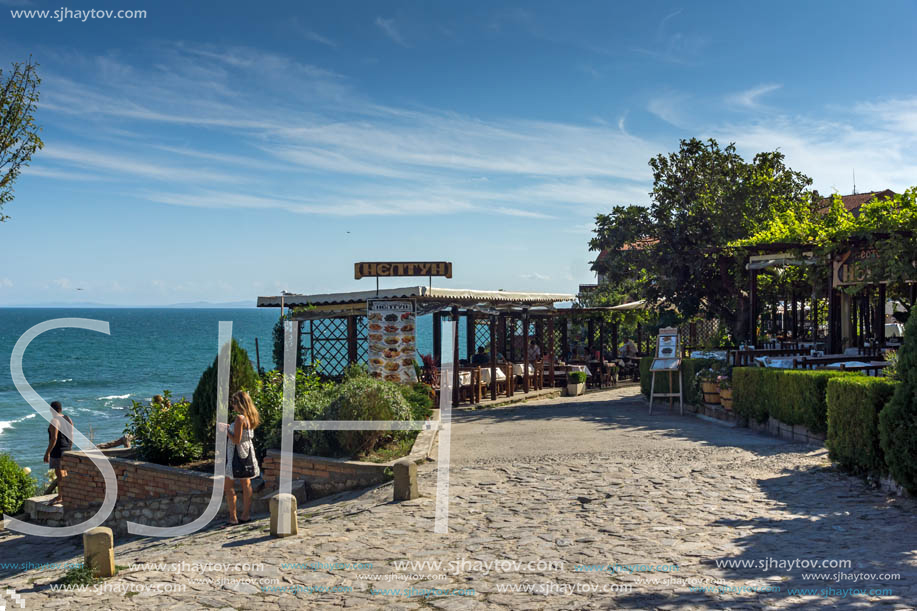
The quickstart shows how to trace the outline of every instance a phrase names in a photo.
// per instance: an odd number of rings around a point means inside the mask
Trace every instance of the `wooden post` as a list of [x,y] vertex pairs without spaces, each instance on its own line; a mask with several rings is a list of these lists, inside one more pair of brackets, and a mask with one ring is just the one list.
[[758,270],[750,270],[749,301],[749,327],[747,335],[749,345],[754,345],[756,340],[757,306],[758,297],[757,294],[757,278]]
[[603,377],[605,370],[604,352],[605,342],[605,323],[604,318],[600,320],[599,335],[600,339],[599,348],[600,355],[599,356],[599,364],[600,368],[598,380],[598,387],[602,389],[603,383]]
[[590,354],[587,355],[587,361],[593,357],[592,351],[594,350],[595,346],[595,320],[591,317],[589,317],[587,323],[587,329],[588,337],[586,349]]
[[569,326],[567,317],[565,316],[562,320],[561,332],[562,338],[561,344],[562,352],[561,358],[566,360],[567,356],[569,352],[569,333],[568,326]]
[[501,348],[504,360],[509,360],[509,354],[507,348],[506,316],[505,312],[498,315],[498,344]]
[[442,364],[441,356],[442,346],[442,313],[437,311],[433,313],[433,356],[434,363]]
[[638,354],[642,355],[643,351],[643,344],[642,327],[641,323],[637,323],[637,340]]
[[474,312],[470,310],[465,310],[466,322],[466,353],[469,364],[471,363],[471,357],[476,353],[475,338],[475,323]]
[[491,380],[490,384],[491,388],[491,399],[496,400],[497,394],[496,390],[497,386],[496,365],[496,337],[497,317],[491,314],[490,319],[490,373]]
[[348,359],[348,363],[352,364],[357,361],[357,343],[356,316],[349,316],[346,318],[347,328],[347,339]]
[[886,284],[879,284],[877,302],[877,308],[875,320],[875,326],[876,346],[879,348],[885,348],[885,320],[886,298]]
[[459,363],[458,325],[459,315],[459,308],[453,305],[452,312],[452,321],[454,321],[452,342],[453,348],[453,407],[457,407],[459,403],[460,380]]
[[529,362],[530,364],[528,347],[529,341],[529,327],[528,310],[524,309],[521,317],[523,330],[522,340],[523,360],[523,388],[525,393],[529,393]]
[[612,355],[613,359],[617,360],[619,356],[618,349],[619,338],[618,336],[619,326],[617,322],[613,322],[612,325]]
[[558,359],[557,358],[555,352],[555,314],[551,314],[548,323],[549,347],[545,349],[550,351],[545,353],[550,354],[549,373],[549,381],[551,388],[555,388],[555,364]]
[[797,300],[795,292],[792,295],[792,326],[793,342],[799,342],[798,319],[798,313]]

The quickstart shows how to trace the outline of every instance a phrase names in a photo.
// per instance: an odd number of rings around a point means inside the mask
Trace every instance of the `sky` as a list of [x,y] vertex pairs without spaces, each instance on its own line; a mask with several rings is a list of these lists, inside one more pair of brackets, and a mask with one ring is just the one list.
[[[281,292],[322,293],[375,288],[373,279],[353,280],[355,261],[453,261],[453,279],[435,278],[434,286],[575,293],[579,283],[595,282],[588,245],[595,216],[618,204],[649,204],[651,157],[677,150],[680,139],[696,137],[734,143],[744,156],[779,148],[792,168],[809,175],[820,193],[852,193],[854,172],[858,192],[917,185],[916,3],[739,2],[270,2],[69,2],[64,6],[32,0],[0,0],[0,68],[31,57],[40,64],[41,96],[37,118],[45,145],[21,176],[0,228],[0,305],[82,302],[133,305],[249,300]],[[146,10],[146,18],[14,18],[13,10]],[[426,283],[426,279],[383,279],[382,288]]]

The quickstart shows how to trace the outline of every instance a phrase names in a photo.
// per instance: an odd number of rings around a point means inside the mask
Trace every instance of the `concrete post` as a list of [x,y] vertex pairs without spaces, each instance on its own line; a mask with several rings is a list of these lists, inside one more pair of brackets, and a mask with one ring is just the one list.
[[84,564],[91,567],[95,577],[112,577],[115,573],[113,546],[113,534],[111,529],[107,527],[95,527],[83,534],[84,556]]
[[298,535],[298,524],[296,516],[297,504],[297,500],[293,494],[277,494],[270,498],[269,504],[270,514],[270,533],[272,537],[283,537]]
[[395,463],[393,468],[394,476],[394,501],[400,501],[416,499],[420,496],[418,487],[417,476],[417,467],[415,463],[408,459],[401,459]]

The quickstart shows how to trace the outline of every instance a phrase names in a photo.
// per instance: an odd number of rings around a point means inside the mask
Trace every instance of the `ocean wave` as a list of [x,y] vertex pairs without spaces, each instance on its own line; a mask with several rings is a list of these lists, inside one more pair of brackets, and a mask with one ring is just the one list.
[[4,429],[11,428],[16,424],[35,417],[39,414],[32,412],[22,417],[9,421],[0,421],[0,433],[2,433]]
[[121,395],[115,395],[100,397],[96,398],[99,400],[106,400],[125,399],[129,398],[131,396],[131,392],[127,394]]

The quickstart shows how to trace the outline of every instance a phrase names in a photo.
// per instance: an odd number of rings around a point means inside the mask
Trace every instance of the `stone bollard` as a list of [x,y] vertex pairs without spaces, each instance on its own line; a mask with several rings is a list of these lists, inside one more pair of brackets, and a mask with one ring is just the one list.
[[111,529],[107,527],[95,527],[83,534],[84,554],[84,564],[91,567],[95,577],[111,577],[115,575],[115,570],[113,546],[113,534]]
[[[284,537],[298,535],[297,508],[297,501],[295,496],[291,494],[277,494],[270,498],[269,504],[270,514],[270,534],[274,537]],[[281,532],[284,530],[288,532]]]
[[394,477],[394,501],[400,501],[416,499],[420,496],[418,487],[417,476],[417,468],[416,463],[409,459],[401,459],[395,463],[393,467]]

